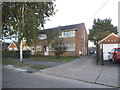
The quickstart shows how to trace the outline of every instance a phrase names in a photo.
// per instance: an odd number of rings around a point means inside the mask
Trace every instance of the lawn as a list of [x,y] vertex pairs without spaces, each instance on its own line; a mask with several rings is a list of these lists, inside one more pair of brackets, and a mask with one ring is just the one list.
[[49,66],[38,64],[25,63],[17,62],[19,61],[6,60],[2,60],[2,64],[7,65],[11,65],[15,66],[22,67],[32,68],[38,70],[44,69],[49,67]]
[[25,58],[27,59],[34,60],[43,61],[56,62],[61,62],[66,63],[72,61],[76,59],[79,59],[81,57],[65,57],[61,56],[58,60],[55,56],[41,56],[39,57],[35,57]]

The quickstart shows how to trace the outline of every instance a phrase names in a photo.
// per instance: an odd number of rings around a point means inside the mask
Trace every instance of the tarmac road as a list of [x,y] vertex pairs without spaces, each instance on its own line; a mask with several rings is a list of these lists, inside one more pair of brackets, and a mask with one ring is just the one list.
[[23,70],[23,71],[11,69],[3,66],[2,73],[3,78],[2,81],[3,88],[112,88],[112,87],[101,85],[85,82],[84,82],[77,80],[67,78],[56,76],[45,74],[40,72],[28,73],[27,72]]

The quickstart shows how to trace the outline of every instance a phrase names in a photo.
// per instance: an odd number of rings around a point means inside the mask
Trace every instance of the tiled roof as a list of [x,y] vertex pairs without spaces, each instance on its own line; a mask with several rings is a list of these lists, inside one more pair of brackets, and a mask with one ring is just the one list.
[[[110,34],[98,42],[98,44],[102,43],[103,42],[109,38],[109,40],[111,36],[112,41],[114,39],[113,37],[115,37],[117,39],[119,39],[118,35],[117,35],[113,33]],[[118,42],[118,41],[117,40],[117,42]],[[110,41],[110,42],[111,42],[111,41]]]
[[60,30],[64,31],[65,30],[74,29],[79,27],[85,24],[83,23],[79,23],[81,24],[75,24],[71,25],[61,26],[53,28],[46,29],[41,32],[42,33],[46,33],[44,32],[55,30],[57,28]]

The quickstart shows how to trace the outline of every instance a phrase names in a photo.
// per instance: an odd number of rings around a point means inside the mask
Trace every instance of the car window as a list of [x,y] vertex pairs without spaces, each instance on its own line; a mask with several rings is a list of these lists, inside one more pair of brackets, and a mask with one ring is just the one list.
[[114,49],[112,49],[110,53],[114,53]]
[[116,51],[120,52],[120,48],[117,48]]

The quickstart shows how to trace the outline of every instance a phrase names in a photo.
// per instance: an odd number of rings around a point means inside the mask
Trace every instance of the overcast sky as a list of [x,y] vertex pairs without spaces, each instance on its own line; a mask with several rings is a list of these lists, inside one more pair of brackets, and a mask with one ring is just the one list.
[[86,27],[87,32],[89,33],[89,29],[92,27],[94,18],[96,19],[98,18],[102,19],[111,18],[112,20],[112,24],[115,24],[113,25],[118,26],[118,3],[120,0],[56,0],[56,8],[54,8],[58,10],[54,16],[50,18],[51,20],[52,21],[47,21],[45,25],[45,28],[50,28],[60,26],[75,24],[82,23],[84,22]]
[[[45,28],[51,28],[59,26],[69,25],[81,23],[85,23],[86,29],[89,34],[89,30],[93,24],[93,22],[94,18],[98,18],[102,19],[111,18],[112,20],[112,24],[115,24],[113,25],[118,26],[118,3],[120,0],[56,0],[56,8],[54,9],[58,10],[54,16],[50,18],[51,20],[52,21],[47,21],[45,25]],[[89,46],[92,45],[90,42]]]

